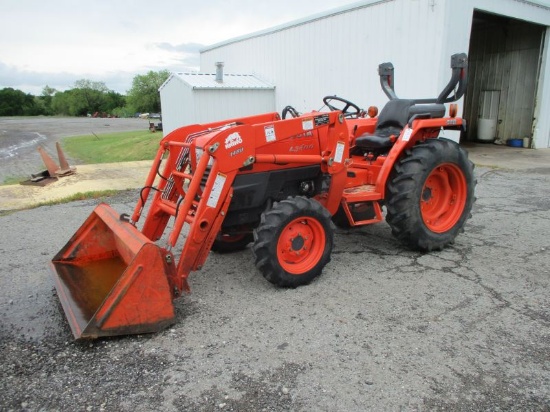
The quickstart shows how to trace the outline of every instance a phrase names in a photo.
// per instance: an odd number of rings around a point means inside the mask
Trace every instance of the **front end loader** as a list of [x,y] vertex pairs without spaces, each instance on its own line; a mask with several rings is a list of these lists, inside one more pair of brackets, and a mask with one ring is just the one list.
[[[351,228],[383,220],[382,207],[386,207],[386,218],[395,236],[410,247],[425,251],[443,248],[455,239],[469,216],[474,196],[473,166],[457,143],[437,137],[442,129],[463,130],[466,121],[456,116],[456,107],[452,105],[447,116],[445,104],[459,99],[465,92],[467,61],[466,54],[451,57],[452,79],[437,99],[398,99],[393,87],[393,67],[390,62],[379,66],[381,85],[390,100],[378,116],[373,107],[368,114],[350,101],[329,95],[323,100],[330,111],[300,114],[289,105],[282,114],[272,113],[179,128],[163,138],[132,215],[119,214],[106,204],[100,204],[69,241],[52,260],[51,267],[56,289],[73,333],[76,339],[159,331],[175,321],[173,300],[189,290],[187,279],[191,272],[201,269],[211,251],[222,253],[245,249],[251,242],[257,268],[268,281],[283,287],[295,287],[309,283],[320,274],[329,261],[333,243],[334,224]],[[143,213],[146,219],[138,226]]]

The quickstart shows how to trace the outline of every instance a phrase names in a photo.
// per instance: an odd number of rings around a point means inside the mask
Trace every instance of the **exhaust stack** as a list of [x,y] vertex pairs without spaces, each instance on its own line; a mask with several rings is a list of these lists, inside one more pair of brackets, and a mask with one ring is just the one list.
[[223,83],[223,71],[224,63],[222,62],[217,62],[215,63],[216,69],[216,77],[215,79],[217,83]]

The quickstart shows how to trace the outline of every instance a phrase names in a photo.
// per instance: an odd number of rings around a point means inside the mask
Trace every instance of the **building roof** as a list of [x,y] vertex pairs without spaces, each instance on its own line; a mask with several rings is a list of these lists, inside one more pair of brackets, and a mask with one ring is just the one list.
[[342,6],[323,12],[313,14],[307,17],[295,20],[279,25],[273,27],[230,39],[204,47],[205,48],[200,49],[200,53],[208,51],[234,43],[256,37],[264,36],[269,34],[310,23],[314,21],[353,11],[357,9],[368,7],[384,3],[396,1],[394,0],[364,0]]
[[160,90],[169,82],[173,79],[181,81],[193,89],[257,89],[272,90],[276,87],[268,83],[251,74],[223,74],[223,83],[216,82],[216,74],[192,72],[178,72],[172,74],[159,89]]
[[[236,43],[253,38],[267,35],[294,27],[304,25],[319,20],[325,19],[337,15],[354,11],[358,9],[374,6],[395,1],[396,0],[363,0],[326,11],[314,14],[307,17],[295,20],[269,28],[244,35],[233,38],[217,43],[205,47],[200,49],[200,53],[206,52],[215,49],[231,44]],[[512,0],[529,6],[541,8],[545,10],[550,10],[550,0]]]

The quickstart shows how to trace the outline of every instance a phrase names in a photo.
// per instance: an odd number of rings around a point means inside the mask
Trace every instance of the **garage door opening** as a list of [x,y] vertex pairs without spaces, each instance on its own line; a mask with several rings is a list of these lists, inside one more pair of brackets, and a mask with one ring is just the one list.
[[469,82],[465,100],[464,116],[469,122],[468,130],[462,138],[469,142],[476,142],[505,144],[512,139],[522,139],[527,136],[529,146],[532,140],[536,95],[540,71],[544,37],[546,27],[520,20],[475,10],[474,13],[469,46]]

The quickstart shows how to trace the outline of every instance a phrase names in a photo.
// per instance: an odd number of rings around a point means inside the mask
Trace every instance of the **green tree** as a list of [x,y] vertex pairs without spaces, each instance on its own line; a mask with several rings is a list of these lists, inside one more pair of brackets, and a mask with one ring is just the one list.
[[73,90],[73,105],[72,110],[74,115],[85,115],[88,113],[102,112],[106,102],[106,95],[109,91],[104,82],[96,82],[86,79],[82,79],[75,82]]
[[106,93],[104,97],[105,97],[104,105],[102,110],[109,113],[114,114],[115,109],[123,108],[126,104],[126,100],[125,96],[111,90]]
[[0,116],[41,115],[50,115],[54,114],[74,116],[83,116],[97,112],[112,114],[116,111],[121,112],[125,104],[125,96],[108,89],[104,83],[83,79],[76,82],[73,89],[61,92],[47,85],[43,89],[40,96],[34,96],[12,88],[5,88],[0,90]]
[[0,91],[0,116],[10,116],[31,115],[40,114],[35,102],[35,98],[30,94],[25,94],[23,91],[11,88],[5,88]]
[[52,97],[57,91],[56,89],[47,85],[43,88],[42,92],[42,96],[47,97]]
[[74,94],[73,90],[68,90],[61,92],[56,92],[52,99],[51,105],[51,109],[54,114],[61,115],[75,115],[72,109],[73,103],[72,104],[73,99],[72,95]]
[[31,115],[46,115],[51,114],[42,97],[40,96],[33,96],[33,104],[32,108],[28,114]]
[[142,112],[160,112],[161,108],[160,101],[160,96],[158,90],[161,85],[167,80],[170,75],[169,70],[163,70],[158,72],[150,71],[144,75],[138,75],[134,77],[131,89],[128,91],[127,102],[135,111]]
[[57,93],[56,89],[46,85],[43,89],[40,97],[37,98],[41,101],[43,107],[44,113],[49,115],[53,114],[52,108],[52,104],[53,96]]

